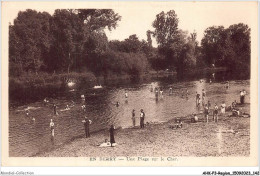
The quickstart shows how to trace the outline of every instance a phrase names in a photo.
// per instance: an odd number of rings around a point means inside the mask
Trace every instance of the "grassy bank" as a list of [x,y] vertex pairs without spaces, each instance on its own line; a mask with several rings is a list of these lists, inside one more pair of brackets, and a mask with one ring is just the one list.
[[[182,128],[174,129],[168,128],[175,124],[174,120],[163,123],[155,124],[147,124],[144,130],[139,128],[140,127],[124,129],[117,129],[115,135],[115,139],[118,145],[115,147],[107,147],[103,148],[97,146],[106,139],[109,139],[109,135],[108,130],[92,134],[90,138],[85,138],[77,139],[62,147],[50,152],[39,154],[38,157],[89,157],[124,156],[187,156],[191,157],[216,156],[249,156],[250,152],[250,118],[242,117],[236,117],[220,116],[218,123],[213,122],[211,115],[209,123],[205,123],[203,115],[199,115],[199,123],[190,123],[189,117],[183,117],[184,123]],[[244,112],[249,113],[250,104],[246,104],[243,108]],[[234,133],[230,132],[231,129],[237,132]]]

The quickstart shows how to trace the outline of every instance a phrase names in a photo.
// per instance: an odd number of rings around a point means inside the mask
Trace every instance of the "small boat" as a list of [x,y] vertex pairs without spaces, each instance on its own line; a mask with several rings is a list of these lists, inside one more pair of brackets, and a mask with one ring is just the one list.
[[97,86],[99,85],[95,86],[92,88],[97,89],[103,88],[101,85]]

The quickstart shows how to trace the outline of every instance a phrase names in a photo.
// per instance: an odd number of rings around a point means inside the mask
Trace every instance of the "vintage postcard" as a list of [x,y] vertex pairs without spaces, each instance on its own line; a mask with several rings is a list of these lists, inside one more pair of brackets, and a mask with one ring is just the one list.
[[108,2],[2,2],[2,128],[2,166],[9,166],[258,166],[258,161],[258,57],[258,22],[257,18],[258,6],[257,2],[124,2],[110,1]]

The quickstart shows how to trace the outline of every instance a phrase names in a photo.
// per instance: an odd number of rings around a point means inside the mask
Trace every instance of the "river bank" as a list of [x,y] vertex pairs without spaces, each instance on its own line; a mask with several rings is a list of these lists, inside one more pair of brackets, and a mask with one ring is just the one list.
[[[108,130],[99,132],[92,134],[90,138],[79,138],[59,148],[49,152],[38,154],[37,157],[85,157],[128,156],[187,156],[192,157],[215,156],[249,156],[250,152],[250,118],[244,117],[227,117],[232,112],[227,112],[225,116],[220,116],[218,123],[213,122],[212,115],[209,117],[210,121],[206,124],[203,114],[199,115],[199,122],[195,123],[190,123],[190,116],[182,117],[184,123],[182,128],[175,129],[169,128],[175,124],[175,120],[173,119],[167,122],[159,123],[156,124],[152,123],[147,123],[144,129],[140,129],[139,127],[122,129],[117,129],[115,133],[115,139],[118,145],[115,147],[99,147],[100,144],[103,143],[105,139],[109,139],[109,134]],[[250,104],[246,104],[241,107],[242,111],[250,114]],[[252,116],[251,118],[257,118]]]

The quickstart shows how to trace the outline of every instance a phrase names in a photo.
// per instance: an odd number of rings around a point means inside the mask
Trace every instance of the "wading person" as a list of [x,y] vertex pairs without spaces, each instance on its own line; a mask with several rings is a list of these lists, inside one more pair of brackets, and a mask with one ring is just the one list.
[[143,110],[144,109],[139,110],[141,111],[140,116],[140,128],[144,128],[144,122],[145,114]]
[[213,118],[214,122],[218,122],[218,107],[216,103],[214,109],[213,114]]
[[229,89],[230,85],[229,87],[229,81],[227,81],[226,84],[226,89]]
[[50,124],[51,134],[53,138],[54,136],[54,123],[52,119],[51,120]]
[[160,91],[160,95],[162,99],[163,97],[163,91],[161,87]]
[[54,115],[57,115],[57,105],[55,104],[53,104]]
[[133,127],[135,127],[135,110],[133,108],[132,113],[132,119]]
[[44,106],[46,106],[49,101],[48,102],[47,98],[44,98]]
[[155,96],[157,100],[159,95],[158,89],[159,88],[155,88]]
[[169,90],[169,95],[172,95],[173,91],[172,92],[172,87],[170,87]]
[[114,131],[115,129],[113,125],[112,124],[109,131],[110,133],[110,139],[111,147],[113,147],[113,144],[116,143],[115,140],[114,135]]
[[84,123],[85,130],[86,138],[89,138],[90,136],[90,124],[93,122],[86,117],[88,116],[85,116],[85,120],[81,121]]
[[26,117],[29,117],[29,110],[26,110]]

